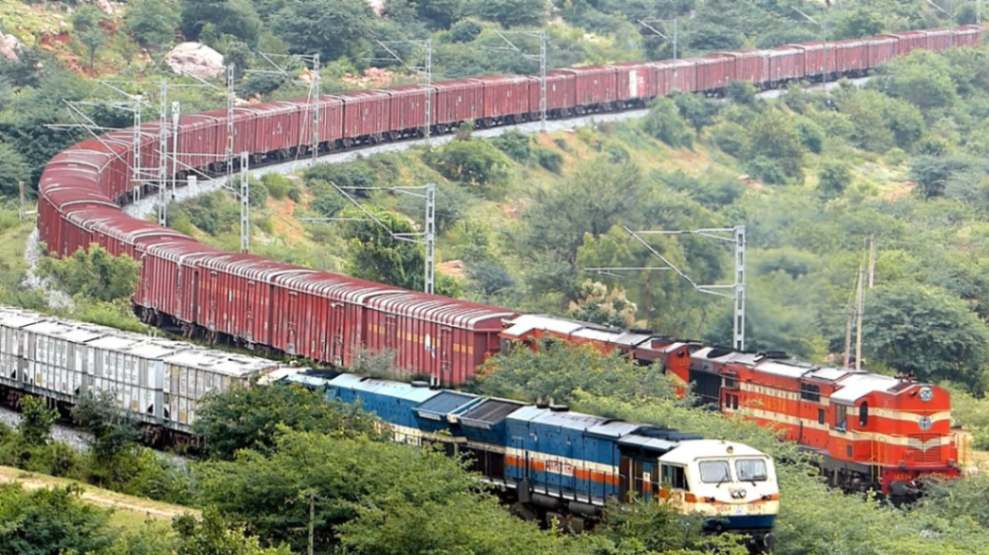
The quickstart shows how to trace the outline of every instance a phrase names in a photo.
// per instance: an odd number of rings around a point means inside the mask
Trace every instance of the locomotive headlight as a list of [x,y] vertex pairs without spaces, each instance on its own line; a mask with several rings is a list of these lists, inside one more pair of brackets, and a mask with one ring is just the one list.
[[919,398],[924,402],[928,402],[932,400],[933,396],[933,391],[931,387],[925,386],[919,390]]
[[932,426],[932,419],[928,416],[922,416],[918,422],[919,427],[923,431],[929,430]]

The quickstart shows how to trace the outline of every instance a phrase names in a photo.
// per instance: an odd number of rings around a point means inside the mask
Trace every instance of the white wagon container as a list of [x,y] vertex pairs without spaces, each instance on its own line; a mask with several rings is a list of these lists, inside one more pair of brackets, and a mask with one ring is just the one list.
[[44,319],[41,315],[33,312],[4,307],[0,307],[0,383],[10,387],[18,387],[25,378],[28,368],[28,359],[25,355],[27,351],[27,334],[21,330],[27,326],[40,322]]

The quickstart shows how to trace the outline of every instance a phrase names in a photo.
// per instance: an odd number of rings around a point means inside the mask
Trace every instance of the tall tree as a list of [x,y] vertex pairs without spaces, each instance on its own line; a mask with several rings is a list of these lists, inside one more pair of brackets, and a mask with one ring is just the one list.
[[128,4],[127,11],[124,19],[125,29],[144,47],[155,51],[168,48],[175,39],[175,33],[181,23],[180,8],[176,0],[137,0]]
[[86,48],[88,52],[89,67],[90,71],[94,71],[97,50],[106,42],[106,35],[102,25],[106,19],[105,15],[97,6],[86,5],[77,9],[72,18],[73,28],[79,40]]
[[289,47],[292,52],[301,53],[320,52],[325,60],[334,60],[346,55],[355,55],[367,42],[374,16],[368,2],[361,0],[295,0],[278,12],[273,19],[272,29]]

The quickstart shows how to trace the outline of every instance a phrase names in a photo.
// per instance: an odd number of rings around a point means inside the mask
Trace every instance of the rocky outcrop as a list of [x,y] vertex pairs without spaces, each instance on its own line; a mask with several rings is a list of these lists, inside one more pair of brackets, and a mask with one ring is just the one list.
[[12,35],[7,35],[1,32],[0,33],[0,56],[10,61],[19,61],[19,53],[23,45],[17,38]]
[[166,56],[165,60],[174,73],[181,75],[189,75],[205,79],[221,76],[224,72],[224,59],[222,54],[204,44],[196,42],[183,42],[174,47]]

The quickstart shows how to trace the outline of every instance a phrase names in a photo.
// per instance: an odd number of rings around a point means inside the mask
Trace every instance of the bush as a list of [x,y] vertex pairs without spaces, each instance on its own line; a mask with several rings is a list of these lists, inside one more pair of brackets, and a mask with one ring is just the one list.
[[483,29],[481,23],[473,19],[467,18],[459,21],[451,26],[449,33],[452,42],[461,43],[471,42],[480,35]]
[[969,161],[958,158],[942,158],[930,156],[919,156],[911,163],[910,176],[917,183],[920,193],[927,198],[937,197],[943,195],[951,177],[960,172],[970,169],[972,165]]
[[738,158],[743,156],[748,147],[747,140],[747,132],[741,125],[731,122],[723,122],[713,127],[710,131],[712,141],[724,152],[734,157]]
[[672,147],[691,147],[693,143],[693,135],[687,123],[678,111],[674,102],[667,98],[662,98],[655,101],[643,121],[643,128],[647,133]]
[[535,151],[536,158],[540,166],[549,171],[556,174],[561,174],[563,159],[562,155],[555,151],[546,148],[538,147]]
[[335,217],[339,211],[349,204],[342,194],[326,181],[315,181],[310,183],[310,189],[313,195],[313,199],[310,204],[310,208],[317,212],[324,217]]
[[686,119],[693,126],[696,131],[699,131],[705,127],[710,125],[714,122],[714,118],[720,110],[720,105],[716,102],[695,94],[690,94],[678,93],[672,97],[674,102],[682,117]]
[[752,83],[745,81],[732,81],[727,87],[726,92],[726,96],[732,101],[739,104],[751,105],[755,103],[757,90]]
[[[303,174],[307,187],[311,187],[311,183],[317,181],[330,182],[342,188],[355,187],[373,187],[377,185],[377,179],[366,160],[362,160],[345,164],[318,164],[310,167]],[[353,196],[366,197],[370,196],[370,191],[350,189],[346,191]]]
[[771,159],[764,156],[758,156],[749,161],[747,168],[751,175],[765,183],[775,185],[785,184],[787,181],[787,174],[776,160]]
[[264,207],[266,204],[268,196],[268,192],[267,188],[261,180],[253,180],[250,182],[249,195],[249,203],[251,207],[256,208]]
[[797,124],[796,129],[801,145],[811,152],[818,154],[822,153],[825,136],[822,128],[812,121],[802,119]]
[[296,187],[294,183],[287,177],[283,175],[274,173],[264,175],[261,180],[270,196],[275,199],[281,200],[288,196],[290,191]]
[[50,258],[42,259],[39,269],[42,275],[54,280],[60,289],[71,295],[102,301],[113,301],[119,299],[129,299],[134,291],[140,270],[140,264],[128,256],[113,256],[105,249],[97,245],[91,245],[88,251],[79,249],[72,256],[60,259]]
[[818,189],[822,196],[826,198],[831,198],[839,196],[843,193],[851,181],[851,174],[849,166],[843,162],[837,161],[827,161],[822,167],[819,173],[819,180]]
[[429,151],[424,158],[427,164],[448,179],[471,185],[487,185],[501,180],[507,177],[507,161],[502,153],[491,144],[485,141],[463,140],[455,140],[440,148]]
[[491,139],[491,143],[497,148],[514,160],[521,163],[527,162],[530,158],[532,154],[531,141],[529,136],[513,130]]

